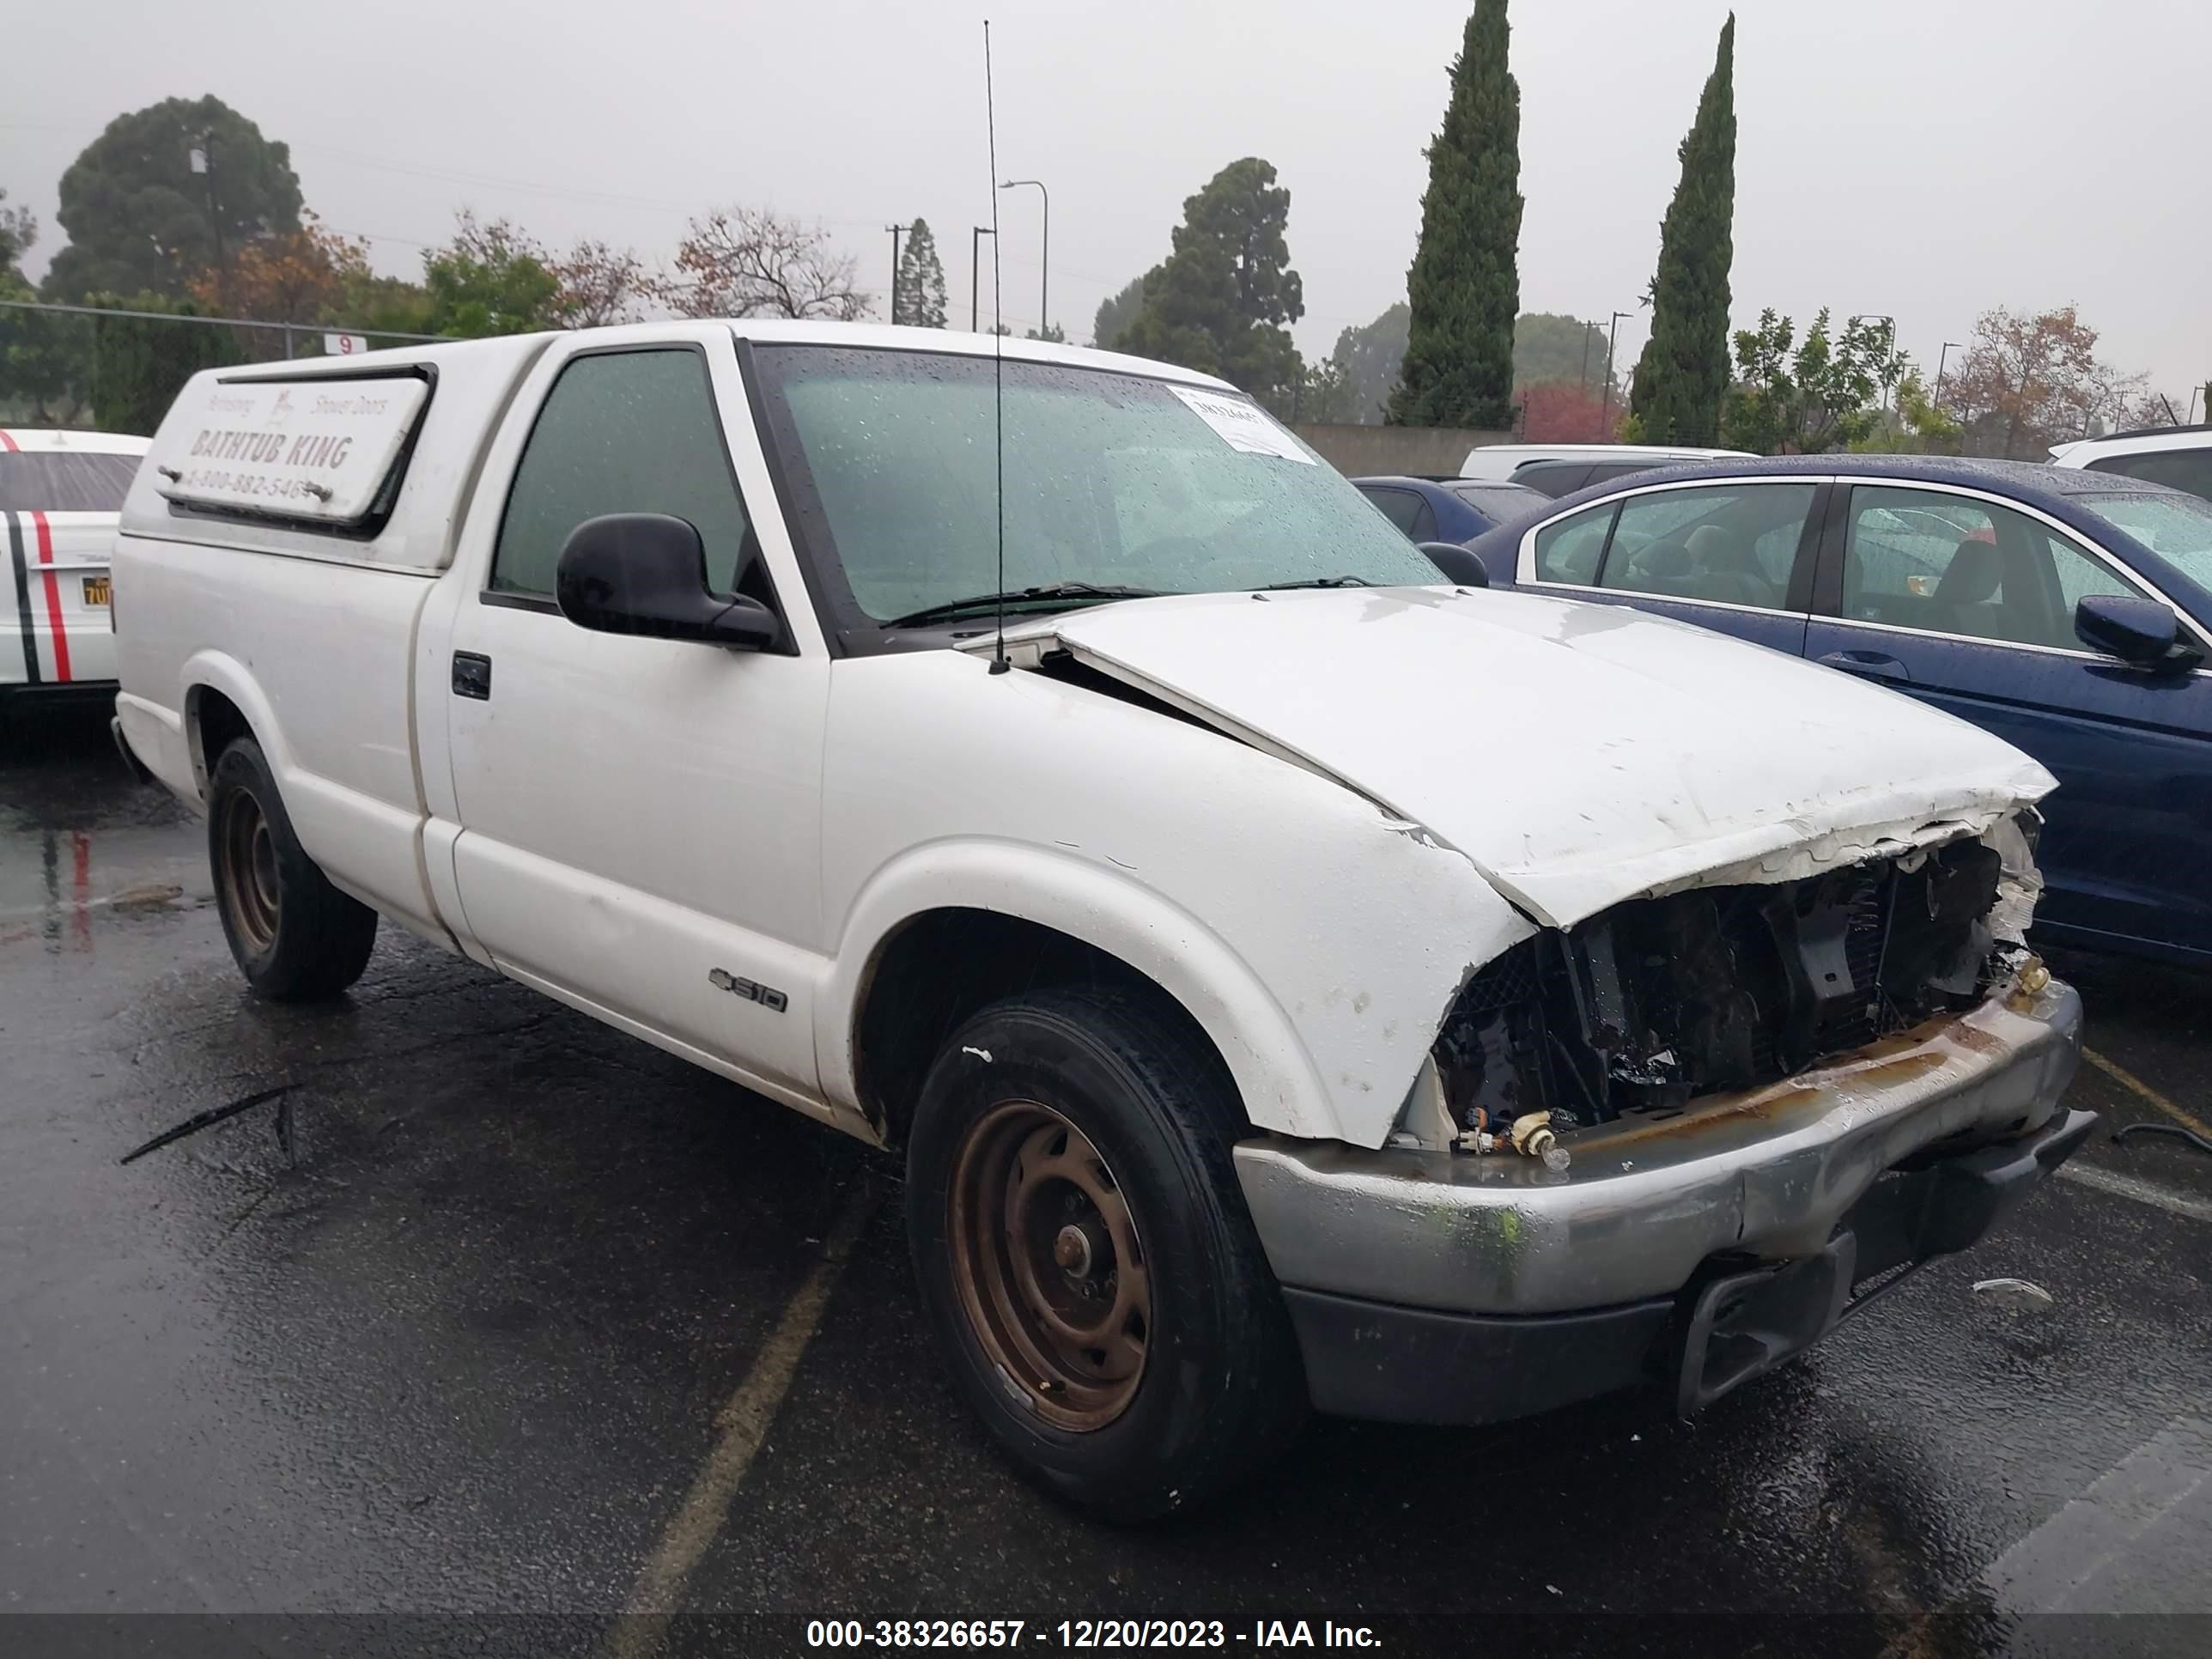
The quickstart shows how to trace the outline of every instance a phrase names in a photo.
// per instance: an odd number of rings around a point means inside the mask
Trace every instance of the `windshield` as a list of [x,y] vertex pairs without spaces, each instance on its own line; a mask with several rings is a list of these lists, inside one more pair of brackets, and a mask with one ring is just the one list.
[[0,454],[0,511],[25,511],[118,513],[138,466],[138,456],[94,452],[42,452]]
[[[1109,371],[1008,361],[1004,365],[1005,579],[998,580],[993,361],[971,356],[799,345],[760,346],[754,356],[771,433],[793,477],[794,503],[811,545],[839,565],[858,611],[878,624],[975,596],[1072,583],[1159,592],[1219,591],[1346,577],[1376,585],[1437,584],[1437,570],[1341,477],[1246,398]],[[1065,592],[1035,603],[1086,603]]]
[[2131,494],[2077,498],[2087,510],[2114,525],[2206,589],[2212,589],[2212,503],[2176,491],[2171,494]]

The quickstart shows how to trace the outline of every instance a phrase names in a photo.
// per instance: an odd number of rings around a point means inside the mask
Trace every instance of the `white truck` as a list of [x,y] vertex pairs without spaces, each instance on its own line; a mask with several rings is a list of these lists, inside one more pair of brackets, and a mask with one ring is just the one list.
[[1817,666],[1633,611],[1453,585],[1304,444],[1227,385],[1171,366],[1045,344],[867,326],[738,321],[633,325],[202,374],[179,397],[131,491],[116,564],[120,738],[206,821],[222,921],[246,979],[272,999],[335,997],[363,969],[380,917],[842,1130],[902,1153],[916,1276],[957,1385],[1022,1468],[1055,1492],[1109,1515],[1139,1517],[1197,1500],[1263,1462],[1310,1408],[1426,1423],[1490,1423],[1654,1379],[1687,1412],[1803,1348],[1922,1261],[1967,1246],[2090,1129],[2058,1102],[2078,1055],[2079,1002],[2027,949],[2039,766],[1972,726]]

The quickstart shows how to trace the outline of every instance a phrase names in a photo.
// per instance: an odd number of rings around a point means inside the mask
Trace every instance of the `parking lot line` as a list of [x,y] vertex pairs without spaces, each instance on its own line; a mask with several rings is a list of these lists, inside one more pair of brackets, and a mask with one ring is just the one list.
[[2212,1138],[2212,1127],[2112,1060],[2085,1046],[2081,1051],[2084,1058],[2099,1069],[2179,1123],[2203,1135]]
[[2212,1223],[2212,1204],[2124,1174],[2069,1162],[2056,1171],[2059,1178],[2148,1204],[2196,1220]]
[[825,1241],[823,1252],[787,1304],[776,1328],[716,1418],[718,1437],[680,1507],[662,1534],[659,1546],[639,1575],[607,1644],[613,1659],[644,1659],[656,1650],[690,1574],[725,1522],[728,1507],[765,1439],[851,1251],[875,1208],[878,1193],[866,1171],[858,1176]]
[[2200,1420],[2177,1419],[1990,1564],[1981,1577],[2002,1612],[2014,1614],[2067,1612],[2185,1613],[2212,1611],[2201,1580],[2194,1593],[2182,1582],[2148,1586],[2120,1570],[2130,1554],[2148,1553],[2147,1537],[2168,1526],[2192,1532],[2183,1518],[2212,1479],[2212,1426]]

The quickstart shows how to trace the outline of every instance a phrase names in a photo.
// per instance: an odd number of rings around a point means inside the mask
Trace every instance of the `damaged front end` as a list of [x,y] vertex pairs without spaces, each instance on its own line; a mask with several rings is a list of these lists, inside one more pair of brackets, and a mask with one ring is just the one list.
[[2039,887],[2030,846],[2037,821],[2031,807],[1972,836],[1791,880],[1699,887],[1623,902],[1566,930],[1546,930],[1514,945],[1470,976],[1453,1002],[1392,1138],[1395,1146],[1525,1155],[1565,1170],[1574,1130],[1622,1121],[1656,1122],[1686,1113],[1708,1097],[1758,1089],[1943,1015],[1969,1010],[2029,966],[2025,935]]
[[2081,1000],[2029,953],[2023,940],[2037,887],[2025,826],[2015,818],[1783,879],[1706,884],[1632,900],[1519,942],[1470,977],[1455,997],[1389,1145],[1375,1149],[1263,1136],[1235,1148],[1239,1181],[1298,1334],[1313,1401],[1322,1410],[1413,1422],[1493,1423],[1643,1383],[1665,1385],[1686,1416],[1804,1349],[1935,1260],[1971,1248],[2082,1144],[2097,1120],[2060,1103],[2080,1054]]

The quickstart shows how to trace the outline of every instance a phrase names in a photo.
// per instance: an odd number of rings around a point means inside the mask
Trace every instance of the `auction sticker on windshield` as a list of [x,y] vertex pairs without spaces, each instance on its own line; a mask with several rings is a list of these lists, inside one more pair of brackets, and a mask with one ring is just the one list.
[[264,513],[338,523],[356,522],[366,517],[402,450],[428,396],[428,384],[416,377],[209,383],[198,394],[198,406],[164,423],[163,441],[149,455],[164,496],[189,505]]
[[1315,457],[1305,452],[1294,436],[1253,404],[1235,398],[1176,385],[1170,390],[1232,447],[1239,452],[1273,456],[1307,465],[1316,465]]

